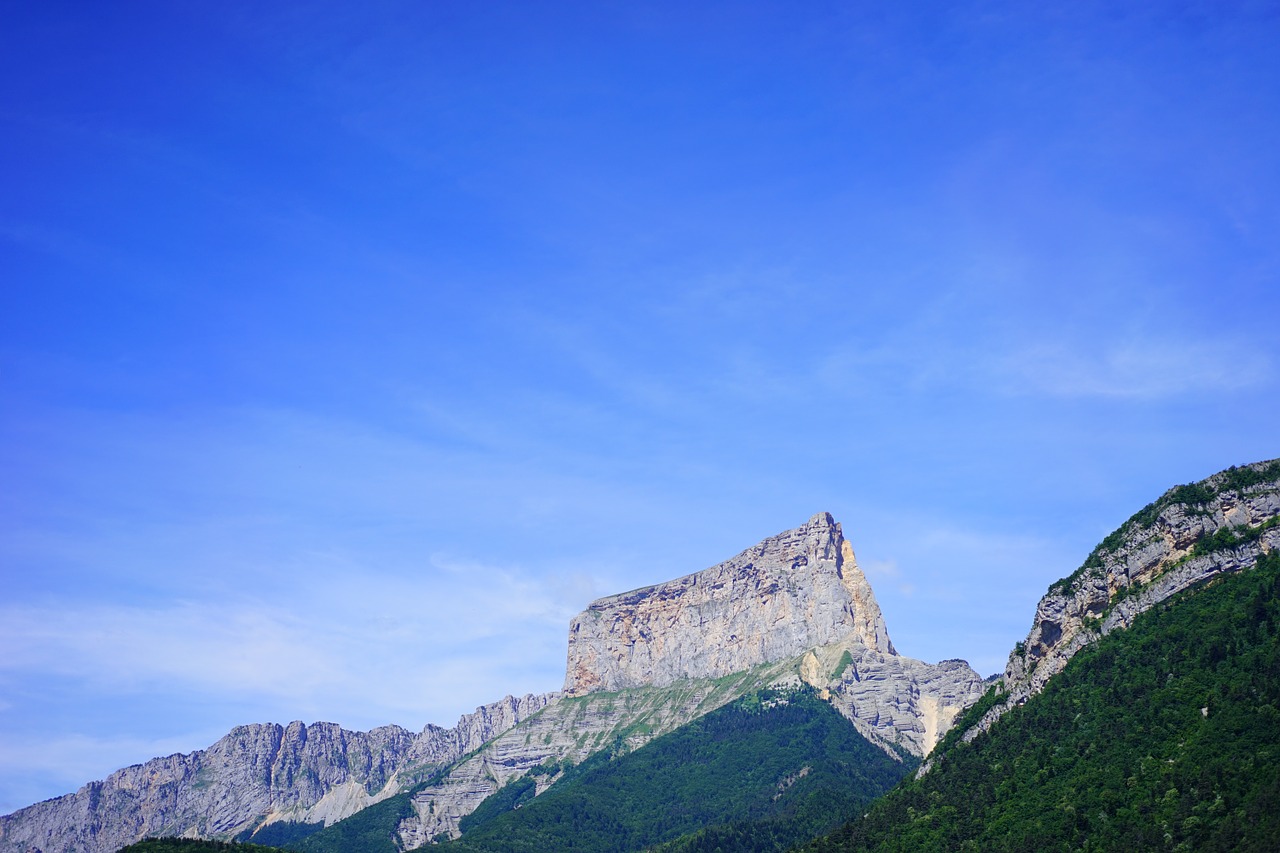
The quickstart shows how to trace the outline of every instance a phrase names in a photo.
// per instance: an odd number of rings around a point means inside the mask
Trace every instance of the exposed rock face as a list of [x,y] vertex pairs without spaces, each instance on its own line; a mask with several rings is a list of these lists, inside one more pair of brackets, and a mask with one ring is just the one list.
[[571,696],[647,685],[664,686],[678,679],[715,677],[801,654],[808,649],[830,644],[854,632],[867,647],[895,655],[881,611],[840,527],[828,513],[820,513],[799,528],[775,536],[714,567],[671,581],[598,600],[571,621],[565,693]]
[[1252,567],[1261,555],[1280,547],[1280,459],[1226,470],[1198,483],[1171,489],[1106,539],[1075,574],[1053,585],[1037,606],[1034,622],[1026,639],[1011,653],[1002,681],[1009,698],[986,714],[981,722],[964,734],[967,741],[986,731],[1007,709],[1040,691],[1079,650],[1112,631],[1127,628],[1138,615],[1175,594],[1215,576]]
[[830,646],[807,653],[802,663],[801,678],[822,691],[823,695],[871,741],[885,747],[899,747],[916,756],[926,756],[951,726],[959,714],[982,695],[988,685],[964,660],[946,660],[935,665],[869,648],[855,641]]
[[237,727],[210,748],[185,755],[173,755],[125,768],[70,795],[48,800],[0,818],[0,851],[78,851],[108,853],[148,835],[182,835],[192,837],[229,837],[260,824],[282,819],[330,824],[395,793],[437,767],[456,760],[545,706],[556,694],[505,699],[464,716],[452,730],[430,725],[418,736],[398,726],[385,726],[366,733],[345,730],[333,723],[256,724]]

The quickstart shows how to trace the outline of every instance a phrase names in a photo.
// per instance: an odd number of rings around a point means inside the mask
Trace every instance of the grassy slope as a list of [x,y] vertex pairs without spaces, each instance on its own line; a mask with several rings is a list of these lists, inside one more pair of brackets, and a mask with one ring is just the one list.
[[868,816],[807,847],[812,851],[880,850],[1280,850],[1280,647],[1280,554],[1271,554],[1253,569],[1189,591],[1141,616],[1128,631],[1116,632],[1080,654],[1037,696],[1007,714],[988,733],[967,744],[951,742],[930,774],[899,787],[872,807]]
[[[615,851],[638,850],[712,827],[750,819],[766,819],[741,840],[744,845],[722,849],[779,850],[832,826],[854,814],[913,768],[914,762],[898,762],[862,738],[835,710],[806,691],[788,695],[785,704],[770,704],[781,697],[765,692],[734,702],[636,750],[611,760],[608,752],[595,755],[538,797],[523,801],[520,781],[494,795],[466,826],[463,838],[444,847],[454,851]],[[680,849],[697,849],[698,838],[689,838]]]

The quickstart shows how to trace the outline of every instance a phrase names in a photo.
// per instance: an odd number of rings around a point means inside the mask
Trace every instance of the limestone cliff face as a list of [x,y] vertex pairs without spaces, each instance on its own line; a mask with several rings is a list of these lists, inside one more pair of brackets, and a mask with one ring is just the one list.
[[149,835],[179,835],[191,837],[229,837],[256,826],[278,820],[332,823],[398,792],[432,770],[455,761],[544,707],[556,694],[505,699],[464,716],[452,730],[430,725],[417,735],[398,726],[386,726],[367,732],[348,731],[332,723],[253,724],[238,727],[206,750],[160,758],[120,770],[69,795],[48,800],[0,818],[0,851],[19,853],[70,851],[108,853]]
[[828,513],[820,513],[798,528],[770,538],[711,568],[660,584],[597,600],[570,622],[565,694],[571,696],[649,685],[662,686],[683,678],[715,677],[798,655],[811,648],[827,645],[853,632],[867,647],[895,655],[878,603],[838,525]]
[[952,725],[961,712],[978,699],[987,687],[983,680],[964,660],[945,660],[937,664],[930,664],[900,655],[887,654],[853,640],[813,650],[802,659],[800,678],[813,686],[870,741],[888,749],[899,748],[919,757],[927,755]]
[[1084,647],[1112,631],[1127,628],[1138,615],[1183,590],[1219,575],[1252,567],[1261,555],[1280,547],[1280,459],[1229,469],[1197,483],[1173,488],[1129,520],[1100,544],[1076,573],[1054,584],[1039,602],[1029,635],[1012,651],[1002,680],[1009,699],[991,710],[979,724],[964,734],[967,741],[984,731],[1009,708],[1038,692]]

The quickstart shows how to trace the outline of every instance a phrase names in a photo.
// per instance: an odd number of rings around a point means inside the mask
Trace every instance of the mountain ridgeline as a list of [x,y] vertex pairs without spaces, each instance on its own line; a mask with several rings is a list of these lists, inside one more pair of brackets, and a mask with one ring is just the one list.
[[240,727],[209,749],[126,768],[77,792],[0,817],[0,851],[107,853],[147,836],[174,835],[275,844],[303,853],[395,853],[433,843],[468,853],[531,850],[779,851],[808,842],[814,850],[1003,849],[1277,849],[1280,790],[1273,770],[1280,753],[1280,461],[1242,466],[1169,491],[1107,537],[1076,572],[1051,586],[1000,678],[985,683],[963,660],[926,664],[897,654],[876,600],[839,525],[825,512],[702,572],[596,601],[571,621],[564,691],[486,705],[451,729],[344,731],[330,724]]
[[[1280,551],[1271,550],[1248,572],[1235,572],[1182,591],[1134,619],[1129,630],[1110,633],[1078,652],[1038,694],[1007,710],[975,738],[951,738],[935,753],[932,770],[874,803],[868,815],[806,848],[809,852],[955,850],[1099,850],[1273,851],[1280,848],[1280,629]],[[961,724],[977,724],[982,715],[974,713]]]

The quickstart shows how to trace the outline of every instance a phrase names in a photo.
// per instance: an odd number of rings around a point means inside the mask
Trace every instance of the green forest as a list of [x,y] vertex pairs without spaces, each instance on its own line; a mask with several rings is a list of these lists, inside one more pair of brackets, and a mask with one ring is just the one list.
[[913,758],[895,759],[868,742],[837,712],[807,689],[791,691],[763,691],[734,702],[633,752],[613,758],[607,750],[583,762],[536,799],[529,800],[531,781],[519,780],[491,797],[464,825],[464,837],[442,847],[462,853],[485,851],[637,851],[680,839],[666,850],[702,850],[710,839],[738,838],[739,850],[781,851],[845,821],[915,768]]
[[150,838],[124,847],[117,853],[283,853],[277,848],[247,843],[210,840],[202,840],[165,837],[167,838]]
[[[1140,616],[1129,630],[1113,633],[1081,653],[1035,697],[1007,713],[990,731],[967,744],[954,737],[938,751],[936,765],[924,778],[907,782],[873,805],[866,817],[805,848],[812,853],[838,851],[997,850],[1118,850],[1273,851],[1280,847],[1280,621],[1280,554],[1272,553],[1253,570],[1219,578],[1201,588],[1192,589]],[[961,725],[978,719],[975,711]]]

